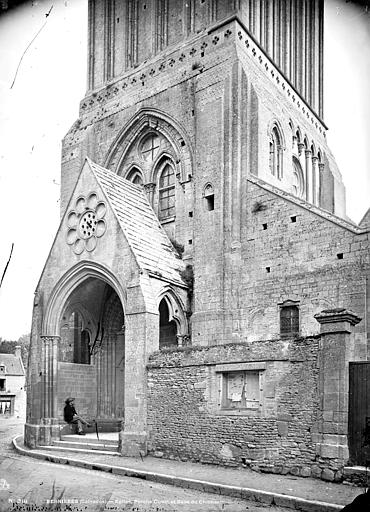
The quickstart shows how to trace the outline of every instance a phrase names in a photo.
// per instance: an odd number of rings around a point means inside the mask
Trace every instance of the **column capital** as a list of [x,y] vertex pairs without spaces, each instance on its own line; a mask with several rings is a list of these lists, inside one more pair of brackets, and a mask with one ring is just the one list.
[[153,182],[149,182],[149,183],[144,184],[144,188],[146,192],[150,192],[154,190],[156,186],[157,185]]
[[321,327],[321,333],[345,332],[350,333],[351,331],[351,327],[359,323],[363,319],[351,311],[344,308],[335,308],[333,309],[328,309],[314,315],[314,318],[320,323]]
[[310,149],[305,149],[305,154],[306,158],[308,158],[312,152]]
[[325,164],[321,162],[318,164],[319,170],[321,172],[323,172],[325,167]]
[[298,151],[299,155],[301,155],[304,147],[305,146],[304,143],[298,143]]
[[189,334],[177,334],[176,337],[178,342],[178,346],[187,346],[191,345],[191,339]]
[[60,336],[58,335],[41,335],[40,337],[42,341],[46,342],[51,341],[58,341],[60,340]]
[[313,163],[316,164],[318,160],[318,156],[313,155],[312,158]]

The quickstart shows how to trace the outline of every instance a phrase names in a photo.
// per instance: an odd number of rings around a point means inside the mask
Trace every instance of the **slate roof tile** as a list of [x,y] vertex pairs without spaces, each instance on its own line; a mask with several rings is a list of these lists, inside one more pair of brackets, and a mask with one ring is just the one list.
[[177,256],[167,235],[151,206],[143,189],[109,170],[105,169],[87,158],[87,162],[106,195],[137,261],[140,268],[156,275],[161,275],[164,279],[186,286],[179,273],[185,267],[181,259]]
[[0,353],[0,366],[3,365],[5,366],[5,375],[24,375],[24,369],[22,364],[20,358],[16,356],[13,354],[8,354]]

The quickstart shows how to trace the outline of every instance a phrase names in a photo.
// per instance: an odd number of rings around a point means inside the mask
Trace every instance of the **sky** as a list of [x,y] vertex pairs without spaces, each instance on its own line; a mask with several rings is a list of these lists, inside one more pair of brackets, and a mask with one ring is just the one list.
[[[34,291],[46,260],[59,224],[59,196],[61,140],[78,116],[79,103],[86,91],[87,35],[87,0],[42,0],[30,2],[0,17],[0,209],[3,222],[0,246],[0,278],[8,259],[12,243],[14,248],[11,260],[0,291],[0,338],[15,339],[30,331]],[[324,119],[329,128],[328,141],[342,173],[347,192],[347,214],[358,223],[370,205],[370,78],[370,14],[365,7],[341,0],[326,0],[325,36]],[[24,53],[26,48],[40,29],[38,36]],[[50,16],[45,17],[51,8]]]

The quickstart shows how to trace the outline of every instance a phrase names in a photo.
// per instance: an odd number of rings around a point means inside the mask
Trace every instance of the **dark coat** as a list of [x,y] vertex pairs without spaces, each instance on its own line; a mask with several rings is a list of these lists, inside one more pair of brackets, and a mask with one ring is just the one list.
[[77,413],[74,406],[69,403],[65,405],[64,410],[64,420],[68,423],[70,423],[72,420],[74,415],[77,415]]
[[370,511],[370,492],[369,490],[365,493],[361,494],[355,498],[352,502],[344,507],[341,511],[342,512],[365,512]]

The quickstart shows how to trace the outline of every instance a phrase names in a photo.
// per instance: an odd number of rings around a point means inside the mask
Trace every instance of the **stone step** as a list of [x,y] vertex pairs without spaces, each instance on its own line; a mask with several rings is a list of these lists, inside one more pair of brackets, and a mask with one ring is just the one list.
[[89,434],[85,436],[77,435],[61,435],[60,442],[70,442],[84,444],[90,444],[90,443],[98,445],[110,445],[118,447],[118,434],[115,434],[113,438],[109,438],[105,435],[101,435],[98,440],[97,437],[98,436]]
[[[96,433],[96,426],[95,421],[96,421],[98,428],[98,433],[104,433],[119,432],[122,428],[122,419],[101,419],[99,418],[95,420],[91,419],[87,419],[92,426],[88,427],[84,426],[84,431],[90,433]],[[61,430],[61,434],[64,435],[76,434],[77,430],[77,424],[63,424]]]
[[100,449],[96,449],[92,450],[84,446],[80,448],[74,447],[66,447],[58,445],[47,445],[45,446],[40,446],[39,449],[46,452],[50,452],[54,451],[61,452],[66,452],[64,453],[72,452],[84,454],[97,454],[95,455],[119,456],[121,455],[117,448],[116,451]]
[[71,450],[88,451],[100,452],[103,451],[109,453],[114,452],[118,452],[118,442],[114,444],[110,443],[98,442],[84,442],[66,441],[60,440],[62,441],[54,441],[52,446],[57,449]]

